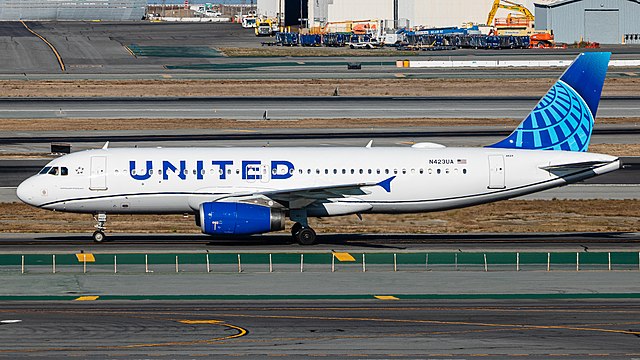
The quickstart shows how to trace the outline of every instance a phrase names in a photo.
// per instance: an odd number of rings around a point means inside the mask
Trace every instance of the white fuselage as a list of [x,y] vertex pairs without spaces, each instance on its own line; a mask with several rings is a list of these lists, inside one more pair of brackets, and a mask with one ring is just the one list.
[[[380,186],[363,187],[363,192],[350,195],[339,194],[331,200],[332,206],[309,211],[309,216],[327,216],[354,213],[393,213],[434,211],[469,206],[513,197],[564,185],[618,169],[620,164],[616,157],[591,153],[483,148],[264,148],[141,148],[88,150],[64,156],[52,161],[48,166],[66,168],[67,175],[43,174],[35,175],[19,186],[18,197],[32,205],[52,210],[87,213],[196,213],[201,202],[224,201],[232,195],[236,202],[245,194],[249,195],[271,190],[299,189],[361,183],[377,183],[393,177],[389,191]],[[549,166],[585,163],[599,163],[591,169],[577,168],[558,172],[548,171]]]

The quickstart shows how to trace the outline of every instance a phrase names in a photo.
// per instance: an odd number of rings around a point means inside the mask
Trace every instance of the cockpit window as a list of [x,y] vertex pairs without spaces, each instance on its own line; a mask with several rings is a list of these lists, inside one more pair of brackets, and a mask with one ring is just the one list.
[[68,169],[67,167],[53,167],[47,166],[40,171],[39,174],[48,174],[56,176],[66,176],[69,174]]

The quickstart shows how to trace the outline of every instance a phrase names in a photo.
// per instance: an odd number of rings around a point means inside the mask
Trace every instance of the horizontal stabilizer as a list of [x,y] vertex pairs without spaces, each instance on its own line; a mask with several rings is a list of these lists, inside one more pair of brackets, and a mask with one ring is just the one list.
[[592,169],[604,165],[608,164],[610,162],[594,161],[587,161],[589,162],[570,163],[566,164],[552,165],[540,167],[541,169],[546,170],[550,172],[563,171],[568,171],[583,170]]

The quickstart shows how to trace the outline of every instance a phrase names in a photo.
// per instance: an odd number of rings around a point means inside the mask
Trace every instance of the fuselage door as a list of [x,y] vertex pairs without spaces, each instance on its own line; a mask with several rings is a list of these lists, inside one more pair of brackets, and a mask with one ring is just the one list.
[[488,188],[493,189],[505,189],[505,172],[504,155],[489,155],[489,184]]
[[267,183],[270,181],[271,177],[271,171],[268,165],[262,164],[261,167],[261,180],[263,183]]
[[107,190],[106,171],[106,166],[107,160],[105,156],[92,156],[91,159],[90,187],[90,190],[94,190],[96,191],[103,190]]

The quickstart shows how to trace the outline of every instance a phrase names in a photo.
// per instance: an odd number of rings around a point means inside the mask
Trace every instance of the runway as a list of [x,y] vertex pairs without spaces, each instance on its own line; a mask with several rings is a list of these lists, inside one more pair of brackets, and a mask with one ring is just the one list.
[[[275,120],[289,120],[313,118],[333,118],[337,119],[352,118],[524,118],[536,104],[539,98],[527,97],[312,97],[228,97],[215,98],[101,98],[39,99],[23,98],[19,99],[5,98],[0,99],[0,118],[48,119],[75,118],[101,119],[122,118],[140,119],[149,118],[178,118],[183,119],[198,118],[252,120],[263,120],[267,111],[266,117]],[[640,97],[603,97],[597,113],[601,117],[637,117],[640,112]]]
[[311,247],[306,247],[291,243],[291,236],[287,234],[270,234],[228,239],[222,239],[200,234],[135,234],[109,233],[109,241],[102,244],[93,243],[90,234],[92,229],[88,228],[86,233],[0,233],[0,253],[26,253],[76,251],[120,252],[215,251],[332,251],[399,251],[403,250],[418,251],[544,251],[601,251],[640,250],[640,233],[628,232],[566,233],[479,233],[445,234],[319,234],[318,244]]
[[278,357],[300,359],[309,357],[387,359],[393,358],[468,359],[484,359],[613,358],[628,359],[640,356],[637,345],[640,308],[635,301],[625,300],[467,300],[378,301],[201,301],[176,304],[164,302],[130,303],[107,302],[93,303],[3,303],[2,319],[21,321],[1,325],[0,355],[16,358],[59,358],[72,356],[108,359],[124,356],[138,358],[192,358],[217,356],[249,359]]

